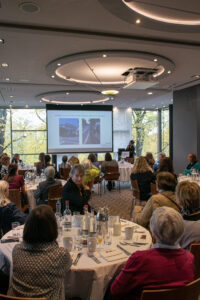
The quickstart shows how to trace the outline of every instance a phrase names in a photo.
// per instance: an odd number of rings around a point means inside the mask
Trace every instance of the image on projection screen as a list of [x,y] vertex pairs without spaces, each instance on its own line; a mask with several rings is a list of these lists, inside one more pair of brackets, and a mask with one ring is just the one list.
[[92,119],[82,119],[82,138],[83,144],[100,144],[100,119],[96,119],[90,118]]
[[60,118],[59,121],[59,137],[60,145],[72,145],[79,144],[79,119],[77,118]]

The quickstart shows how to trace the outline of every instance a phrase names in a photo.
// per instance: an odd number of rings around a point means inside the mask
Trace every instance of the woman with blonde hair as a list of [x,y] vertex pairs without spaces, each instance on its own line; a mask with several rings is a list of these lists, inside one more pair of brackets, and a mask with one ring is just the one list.
[[141,156],[136,159],[136,160],[133,167],[131,176],[131,180],[137,180],[140,192],[140,200],[145,201],[147,201],[151,195],[151,190],[150,185],[151,183],[155,183],[155,176],[151,168],[147,162],[146,158],[142,156]]
[[19,210],[14,203],[10,202],[9,198],[9,185],[6,181],[2,180],[0,182],[0,236],[4,234],[12,229],[11,227],[12,222],[19,222],[20,224],[24,224],[26,218],[26,214]]
[[81,164],[82,164],[85,170],[85,173],[83,183],[85,185],[89,185],[91,187],[93,184],[94,179],[99,176],[100,172],[100,171],[97,167],[93,165],[91,161],[88,159],[84,159]]

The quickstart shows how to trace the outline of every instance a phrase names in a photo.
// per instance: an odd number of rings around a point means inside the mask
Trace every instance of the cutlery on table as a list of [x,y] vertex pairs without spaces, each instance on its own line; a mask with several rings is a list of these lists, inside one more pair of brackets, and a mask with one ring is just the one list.
[[92,260],[93,258],[93,262],[94,261],[98,264],[102,263],[101,262],[99,259],[94,256],[89,256]]
[[77,264],[79,260],[82,255],[82,253],[78,253],[76,258],[74,262],[73,261],[73,265],[77,265]]
[[131,253],[119,245],[116,246],[123,251],[126,255],[130,256],[132,253]]

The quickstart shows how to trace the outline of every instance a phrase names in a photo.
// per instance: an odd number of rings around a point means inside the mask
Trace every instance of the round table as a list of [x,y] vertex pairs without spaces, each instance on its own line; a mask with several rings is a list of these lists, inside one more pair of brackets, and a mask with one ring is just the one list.
[[[150,233],[144,228],[134,223],[125,220],[121,220],[122,228],[122,235],[119,237],[112,237],[112,245],[108,246],[104,246],[104,248],[95,252],[95,255],[101,263],[98,264],[89,257],[87,255],[87,248],[83,248],[81,251],[83,254],[75,267],[73,264],[70,270],[66,275],[65,282],[65,291],[66,297],[79,297],[85,300],[102,300],[104,296],[107,287],[111,279],[112,279],[116,272],[120,270],[130,256],[126,254],[115,246],[119,245],[132,254],[133,253],[138,250],[146,250],[150,248],[152,241]],[[2,243],[0,246],[0,268],[4,273],[9,274],[10,272],[10,266],[12,262],[12,251],[16,243]],[[146,239],[143,245],[139,244],[139,243],[133,246],[127,245],[122,245],[124,240],[124,228],[127,226],[134,226],[133,241],[141,241],[140,237],[146,235]],[[110,251],[121,251],[121,254],[118,259],[111,261],[107,261],[102,255],[106,249]],[[12,236],[12,231],[11,231],[4,235],[2,239],[5,239]],[[71,254],[74,261],[78,252],[75,252]],[[20,226],[19,232],[20,232],[22,236],[23,226]]]
[[125,182],[130,182],[130,177],[133,166],[132,164],[125,162],[122,163],[121,161],[119,164],[118,162],[120,176],[119,179],[120,181]]

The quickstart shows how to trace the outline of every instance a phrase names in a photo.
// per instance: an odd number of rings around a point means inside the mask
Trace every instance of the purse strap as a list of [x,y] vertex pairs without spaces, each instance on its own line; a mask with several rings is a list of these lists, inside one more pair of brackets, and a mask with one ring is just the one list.
[[181,212],[181,208],[177,203],[177,202],[172,199],[171,198],[167,196],[162,194],[162,195],[168,199],[174,204],[176,205],[176,206],[179,210],[179,212]]

